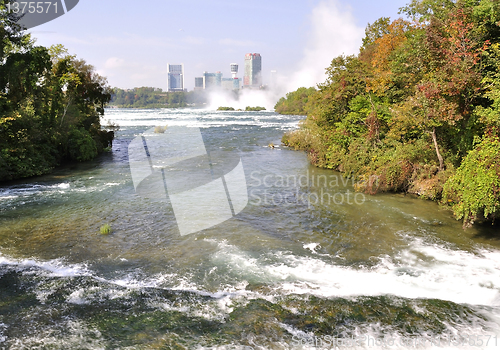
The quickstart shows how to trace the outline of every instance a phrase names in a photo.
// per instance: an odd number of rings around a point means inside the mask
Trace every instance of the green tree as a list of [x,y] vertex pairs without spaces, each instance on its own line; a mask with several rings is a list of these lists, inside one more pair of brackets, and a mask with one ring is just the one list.
[[383,17],[368,27],[358,56],[336,57],[327,69],[327,79],[309,99],[312,108],[298,131],[285,134],[283,141],[286,145],[306,150],[312,163],[322,167],[336,169],[361,179],[358,189],[373,193],[380,191],[408,191],[438,200],[444,194],[449,201],[457,217],[462,218],[467,226],[482,216],[488,219],[498,217],[499,181],[500,86],[500,2],[493,0],[414,0],[401,11],[409,16],[410,21],[399,19],[392,22]]
[[450,204],[458,220],[462,219],[465,227],[469,227],[480,217],[488,219],[493,219],[499,216],[500,212],[500,139],[497,137],[485,137],[465,158],[455,175],[450,178],[445,184],[443,196],[444,202]]
[[0,180],[32,176],[49,172],[52,168],[67,160],[76,160],[81,161],[91,159],[112,141],[112,134],[100,129],[100,117],[104,112],[104,106],[110,99],[110,90],[104,79],[95,73],[92,66],[67,54],[66,50],[60,45],[49,49],[38,45],[16,25],[16,19],[6,12],[5,1],[1,1],[0,6],[1,57],[0,62]]
[[277,113],[284,114],[307,115],[309,110],[312,108],[309,102],[310,97],[316,94],[317,90],[313,87],[308,88],[302,87],[296,90],[296,91],[288,93],[278,101],[274,107]]

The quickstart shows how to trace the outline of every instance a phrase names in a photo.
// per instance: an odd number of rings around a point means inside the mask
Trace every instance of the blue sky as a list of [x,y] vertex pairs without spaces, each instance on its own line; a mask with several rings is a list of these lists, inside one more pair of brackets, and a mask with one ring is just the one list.
[[93,65],[99,73],[107,77],[111,86],[126,88],[141,86],[152,86],[166,89],[166,63],[185,63],[185,86],[191,90],[194,86],[194,77],[206,72],[222,71],[225,77],[230,77],[229,64],[233,62],[240,64],[239,77],[243,75],[244,53],[257,52],[262,55],[263,75],[264,83],[268,83],[271,69],[277,70],[281,80],[289,83],[290,89],[300,86],[311,86],[324,80],[323,72],[333,57],[343,53],[348,54],[356,53],[367,23],[371,23],[383,16],[398,18],[398,10],[409,0],[307,0],[303,1],[265,0],[242,1],[238,0],[190,0],[172,1],[80,0],[79,4],[64,16],[29,30],[40,45],[63,44],[71,53]]

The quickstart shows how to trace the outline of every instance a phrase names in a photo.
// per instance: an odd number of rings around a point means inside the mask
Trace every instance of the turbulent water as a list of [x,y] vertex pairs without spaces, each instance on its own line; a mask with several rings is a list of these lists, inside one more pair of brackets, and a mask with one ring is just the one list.
[[[495,227],[477,227],[466,231],[445,211],[434,203],[398,194],[367,196],[353,192],[352,182],[331,171],[311,167],[304,153],[277,147],[283,132],[297,127],[300,117],[278,115],[271,112],[219,112],[195,110],[107,110],[106,118],[120,125],[112,151],[91,162],[61,169],[51,175],[0,186],[0,349],[191,349],[438,348],[497,348],[500,344],[500,242]],[[171,207],[167,201],[140,195],[135,191],[129,165],[128,144],[148,129],[158,125],[199,127],[208,152],[222,151],[241,156],[248,188],[248,205],[235,217],[203,231],[181,236]],[[112,226],[112,234],[102,236],[98,230],[105,224]],[[193,218],[202,217],[193,206]]]

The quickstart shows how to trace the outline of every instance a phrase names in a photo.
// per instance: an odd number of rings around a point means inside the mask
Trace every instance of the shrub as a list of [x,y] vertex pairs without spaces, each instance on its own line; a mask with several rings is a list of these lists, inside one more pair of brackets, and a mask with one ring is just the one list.
[[282,97],[276,104],[274,108],[277,113],[283,114],[307,115],[309,109],[308,102],[311,96],[313,95],[318,91],[313,87],[308,88],[302,87],[295,91],[287,93],[286,97]]
[[70,159],[79,161],[79,162],[91,160],[97,156],[98,152],[96,143],[87,130],[80,128],[74,128],[69,132],[68,145],[68,151]]
[[311,131],[307,122],[301,121],[299,124],[300,128],[296,130],[285,133],[282,138],[282,143],[286,146],[293,148],[296,150],[304,150],[308,151],[312,148],[319,148],[321,141],[319,136],[317,132]]
[[463,219],[464,228],[470,227],[478,218],[483,217],[487,219],[495,219],[500,213],[500,141],[498,137],[486,137],[466,156],[461,165],[457,170],[456,174],[449,179],[444,186],[443,199],[445,203],[451,206],[457,219]]

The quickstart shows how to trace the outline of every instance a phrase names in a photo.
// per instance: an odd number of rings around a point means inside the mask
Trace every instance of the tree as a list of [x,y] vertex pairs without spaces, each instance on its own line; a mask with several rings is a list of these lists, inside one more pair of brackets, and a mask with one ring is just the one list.
[[296,90],[296,91],[288,93],[278,101],[274,107],[277,113],[284,114],[307,115],[308,111],[311,107],[309,103],[309,98],[317,92],[316,88],[312,87],[308,88],[302,87]]
[[437,131],[441,126],[453,126],[460,121],[462,130],[466,129],[473,110],[472,106],[482,96],[483,86],[480,68],[481,54],[488,48],[489,42],[479,43],[474,36],[474,23],[470,20],[469,15],[464,8],[457,8],[447,14],[443,21],[433,17],[427,27],[426,34],[426,46],[430,60],[422,79],[415,86],[414,94],[406,99],[396,110],[399,119],[410,118],[414,121],[415,127],[430,133],[439,161],[439,169],[444,170],[444,161],[439,149]]
[[413,19],[418,20],[422,22],[426,22],[432,18],[440,18],[448,13],[454,6],[456,1],[452,0],[411,0],[411,2],[406,6],[400,9],[400,13],[405,13],[409,17]]
[[316,106],[310,114],[312,119],[320,126],[327,127],[331,127],[349,113],[350,110],[349,105],[350,101],[355,97],[366,92],[369,73],[367,63],[354,56],[340,56],[333,59],[331,65],[326,69],[327,79],[324,84],[318,84],[319,94],[315,95],[315,101],[313,102]]
[[443,200],[452,207],[457,219],[463,219],[464,228],[469,227],[480,217],[493,219],[499,216],[500,212],[500,139],[497,137],[485,137],[465,158],[455,175],[448,180],[444,187]]
[[62,45],[49,49],[37,45],[16,23],[17,18],[6,12],[6,1],[0,1],[0,180],[33,176],[49,172],[52,168],[66,160],[87,160],[96,156],[102,149],[110,144],[113,136],[100,128],[100,117],[104,112],[104,106],[109,100],[111,92],[104,79],[95,73],[92,66],[67,54]]
[[368,82],[368,89],[381,96],[385,94],[388,89],[393,85],[393,74],[391,64],[393,53],[407,41],[406,32],[412,28],[409,22],[399,19],[387,25],[384,31],[384,34],[374,40],[372,44],[373,48],[373,52],[371,58],[370,63],[373,69],[372,70],[373,77]]

